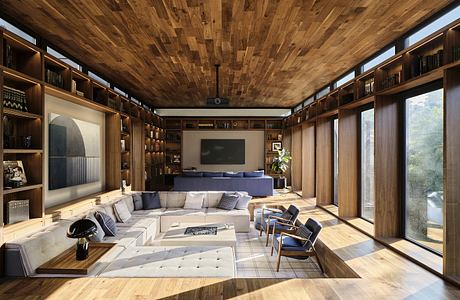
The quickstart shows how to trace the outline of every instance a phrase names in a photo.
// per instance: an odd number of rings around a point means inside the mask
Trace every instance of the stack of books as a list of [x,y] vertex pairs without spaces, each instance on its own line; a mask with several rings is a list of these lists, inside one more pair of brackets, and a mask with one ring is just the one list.
[[62,74],[59,73],[51,70],[50,69],[46,69],[45,74],[45,80],[46,82],[55,86],[63,89],[64,87],[64,80]]
[[12,88],[8,86],[4,86],[3,89],[3,105],[5,108],[9,108],[26,112],[28,112],[28,109],[26,99],[26,93],[23,91]]
[[382,90],[393,86],[401,83],[401,71],[399,71],[399,72],[387,77],[383,79],[380,85],[380,87]]
[[415,59],[413,64],[411,66],[411,73],[412,77],[413,77],[426,73],[435,69],[438,68],[443,65],[443,50],[441,49],[436,52],[436,53],[432,55],[428,55],[420,56]]

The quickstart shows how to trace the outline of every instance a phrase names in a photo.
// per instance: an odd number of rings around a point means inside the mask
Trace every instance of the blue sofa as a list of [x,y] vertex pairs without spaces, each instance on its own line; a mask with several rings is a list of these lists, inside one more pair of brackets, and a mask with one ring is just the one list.
[[261,174],[259,170],[255,172],[239,172],[235,173],[227,172],[184,172],[184,176],[178,176],[174,178],[174,191],[245,191],[252,196],[273,196],[273,177]]

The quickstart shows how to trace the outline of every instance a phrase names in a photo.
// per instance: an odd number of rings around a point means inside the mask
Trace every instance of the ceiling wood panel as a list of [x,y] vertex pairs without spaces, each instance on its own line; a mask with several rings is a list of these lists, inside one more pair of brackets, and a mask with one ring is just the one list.
[[62,1],[58,0],[1,0],[0,11],[18,23],[23,24],[66,52],[88,65],[111,81],[124,87],[133,95],[146,101],[157,107],[185,107],[204,106],[206,98],[215,94],[214,63],[221,63],[221,84],[220,95],[229,98],[231,106],[261,107],[289,107],[296,104],[402,34],[450,2],[446,0],[431,1],[421,0],[402,1],[390,0],[380,1],[310,0],[247,0],[243,1],[219,0],[111,0]]

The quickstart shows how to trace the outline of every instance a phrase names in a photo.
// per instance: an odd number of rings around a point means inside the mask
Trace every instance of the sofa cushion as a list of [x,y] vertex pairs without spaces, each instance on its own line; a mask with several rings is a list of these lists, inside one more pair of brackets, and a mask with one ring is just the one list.
[[156,193],[142,193],[142,197],[143,209],[147,210],[150,209],[156,209],[161,208],[160,198],[158,192],[154,192]]
[[166,209],[167,208],[159,208],[161,209],[145,210],[141,210],[133,212],[132,216],[143,216],[156,217],[160,217]]
[[123,201],[119,201],[113,204],[115,214],[117,218],[117,221],[123,223],[130,219],[131,218],[131,214],[125,202],[126,201],[121,200]]
[[[115,221],[117,219],[114,211],[113,204],[106,204],[102,206],[97,210],[103,212],[109,216]],[[112,203],[119,201],[119,198],[117,198],[117,201],[113,201]]]
[[184,209],[202,209],[205,193],[201,192],[187,192],[184,206]]
[[260,171],[244,172],[244,177],[263,177],[264,175],[264,171],[262,170],[258,170]]
[[184,171],[183,174],[183,176],[190,177],[201,177],[203,176],[203,172],[191,171]]
[[87,216],[86,218],[90,220],[96,224],[97,230],[95,234],[90,237],[89,238],[90,241],[95,242],[102,242],[104,237],[105,237],[105,233],[99,222],[96,219],[94,215],[94,212],[90,212]]
[[205,195],[203,204],[203,208],[213,207],[215,208],[219,203],[224,193],[222,190],[222,192],[218,191],[208,191],[210,192],[206,192]]
[[132,213],[134,211],[135,207],[134,208],[134,203],[132,195],[125,195],[121,198],[123,202],[124,201],[127,207],[129,212]]
[[142,210],[143,210],[142,195],[141,193],[133,193],[132,196],[133,197],[134,209],[135,211]]
[[224,172],[223,175],[225,177],[243,177],[244,175],[244,173],[242,172]]
[[216,208],[208,208],[206,215],[206,224],[221,223],[230,223],[234,224],[235,232],[249,232],[250,228],[250,214],[248,210],[224,210]]
[[183,208],[185,204],[186,196],[187,193],[186,192],[182,192],[170,191],[171,192],[167,192],[166,203],[166,204],[164,207],[162,204],[162,207],[169,208]]
[[162,214],[160,219],[161,223],[161,232],[165,232],[171,225],[171,224],[179,222],[184,223],[200,223],[204,224],[206,215],[206,209],[194,210],[190,210],[179,208],[168,208]]
[[248,209],[248,205],[250,201],[251,199],[252,201],[252,196],[241,194],[239,194],[238,202],[237,203],[235,207],[235,209],[241,210],[245,210]]
[[120,227],[117,232],[116,236],[107,236],[104,238],[104,242],[111,243],[117,243],[117,246],[126,247],[130,247],[138,245],[139,246],[144,245],[145,241],[144,236],[145,229],[133,227]]
[[237,203],[240,196],[238,194],[234,193],[224,193],[218,205],[217,204],[217,208],[226,210],[230,210],[234,209]]
[[203,172],[203,177],[223,177],[223,172]]
[[106,236],[115,236],[117,233],[117,229],[116,224],[114,219],[105,213],[100,211],[96,211],[95,216],[97,220],[101,226],[104,231]]

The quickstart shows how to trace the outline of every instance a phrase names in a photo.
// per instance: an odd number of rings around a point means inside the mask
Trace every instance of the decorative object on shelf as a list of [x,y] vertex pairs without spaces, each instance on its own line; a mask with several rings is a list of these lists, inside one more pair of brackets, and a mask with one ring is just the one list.
[[5,223],[7,224],[11,224],[23,221],[29,220],[29,201],[28,199],[26,200],[13,200],[8,202],[6,206],[6,218]]
[[12,48],[10,44],[7,43],[5,47],[5,66],[8,68],[16,69],[16,58]]
[[88,238],[92,236],[97,232],[97,228],[96,224],[92,221],[88,219],[80,219],[71,224],[67,232],[67,237],[72,238],[77,238],[76,255],[76,260],[80,261],[87,259],[89,252],[89,245]]
[[277,151],[282,149],[282,143],[280,142],[272,142],[272,151]]
[[374,77],[373,77],[364,81],[364,96],[366,96],[372,94],[374,91]]
[[28,149],[31,148],[32,144],[32,136],[28,135],[30,136],[22,136],[22,146],[24,149]]
[[128,169],[129,167],[129,166],[128,162],[124,161],[123,163],[122,161],[122,170]]
[[282,141],[282,140],[283,135],[282,134],[278,134],[277,137],[278,140],[281,141]]
[[127,186],[127,184],[126,180],[122,180],[121,182],[121,186],[122,192],[124,192]]
[[101,153],[100,146],[100,125],[53,113],[49,113],[49,120],[49,190],[54,190],[66,187],[96,182],[100,180],[100,157]]
[[14,148],[15,144],[15,142],[13,132],[14,132],[13,123],[9,118],[8,116],[3,116],[3,147],[6,149],[10,148]]
[[126,144],[125,140],[122,139],[121,142],[121,151],[124,152],[126,151]]
[[26,184],[27,184],[27,180],[25,172],[22,161],[18,160],[16,161],[3,161],[4,179],[4,184],[5,188],[17,188]]
[[282,148],[277,151],[278,152],[276,156],[274,158],[271,168],[274,172],[274,173],[278,174],[278,177],[274,177],[274,188],[278,189],[282,188],[286,188],[286,179],[284,176],[285,172],[288,170],[289,166],[289,162],[290,162],[292,158],[290,154],[286,149]]
[[21,111],[28,112],[28,110],[26,98],[26,94],[24,91],[13,88],[5,85],[3,88],[3,104],[4,108],[8,108]]

